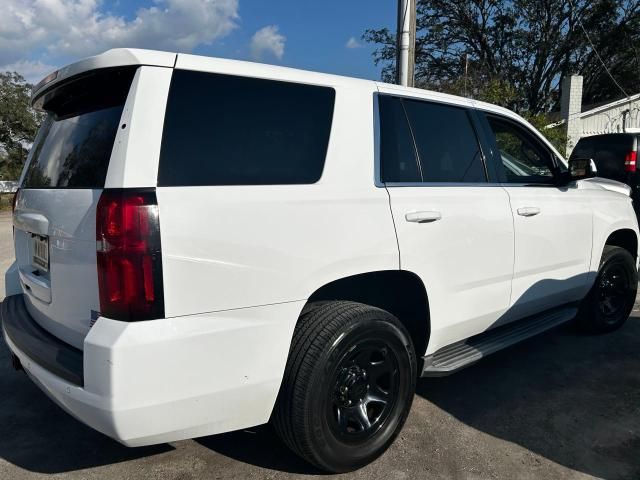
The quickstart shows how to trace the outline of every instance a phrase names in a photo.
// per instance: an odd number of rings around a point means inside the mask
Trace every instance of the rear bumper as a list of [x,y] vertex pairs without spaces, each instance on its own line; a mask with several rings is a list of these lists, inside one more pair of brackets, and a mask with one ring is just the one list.
[[[76,383],[65,377],[49,356],[44,358],[16,332],[24,332],[32,319],[14,311],[12,305],[17,301],[8,296],[2,307],[4,337],[11,351],[19,358],[25,371],[44,392],[66,411],[84,423],[128,446],[141,446],[225,432],[258,425],[268,421],[280,386],[294,325],[304,302],[295,302],[215,313],[133,323],[120,322],[100,317],[85,339],[82,360],[82,383]],[[45,335],[39,344],[46,351],[62,351],[57,339],[42,330]]]
[[84,377],[83,372],[83,353],[58,339],[39,326],[33,319],[27,310],[22,295],[14,295],[6,298],[0,307],[0,314],[5,334],[10,340],[13,345],[27,356],[47,370],[64,380],[75,385],[82,386]]

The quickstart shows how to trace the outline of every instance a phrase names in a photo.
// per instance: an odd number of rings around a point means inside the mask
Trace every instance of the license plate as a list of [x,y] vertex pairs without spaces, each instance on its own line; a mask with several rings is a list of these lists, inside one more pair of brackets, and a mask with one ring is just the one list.
[[32,265],[44,271],[48,271],[49,267],[49,241],[47,236],[43,236],[32,234],[33,250]]

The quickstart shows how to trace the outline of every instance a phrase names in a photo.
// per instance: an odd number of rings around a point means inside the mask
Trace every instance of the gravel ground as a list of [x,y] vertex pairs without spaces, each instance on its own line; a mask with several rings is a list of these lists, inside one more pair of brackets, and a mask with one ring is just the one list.
[[[637,304],[632,318],[622,330],[605,336],[587,336],[576,333],[572,326],[564,326],[491,357],[451,377],[420,380],[408,422],[395,444],[377,462],[355,473],[339,476],[345,479],[530,479],[569,478],[640,479],[640,308]],[[128,479],[147,478],[170,479],[282,479],[322,475],[291,454],[268,427],[137,449],[128,449],[77,422],[52,403],[24,375],[10,369],[7,347],[0,341],[0,479],[31,479],[47,477],[71,479]],[[4,270],[13,260],[10,216],[0,212],[0,269]]]

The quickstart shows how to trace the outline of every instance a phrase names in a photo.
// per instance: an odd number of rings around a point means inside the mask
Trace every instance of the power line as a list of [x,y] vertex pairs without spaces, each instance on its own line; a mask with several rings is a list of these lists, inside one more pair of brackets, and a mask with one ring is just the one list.
[[[578,15],[577,20],[581,28],[592,48],[596,56],[605,70],[608,75],[617,87],[618,87],[625,97],[630,97],[617,81],[612,74],[604,62],[601,56],[592,41],[587,31],[582,22],[581,18]],[[576,10],[572,0],[569,0],[569,4],[573,10]]]

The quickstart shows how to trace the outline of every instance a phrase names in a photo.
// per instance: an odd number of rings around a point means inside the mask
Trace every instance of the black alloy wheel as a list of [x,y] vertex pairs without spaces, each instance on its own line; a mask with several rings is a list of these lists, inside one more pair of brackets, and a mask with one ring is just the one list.
[[600,264],[599,270],[592,288],[582,304],[578,316],[578,323],[586,330],[593,333],[603,333],[610,332],[619,328],[625,323],[631,312],[635,301],[638,284],[638,275],[635,260],[629,251],[617,246],[605,246]]
[[395,404],[399,386],[399,364],[395,351],[388,346],[384,340],[368,340],[353,346],[341,359],[334,373],[334,388],[328,391],[330,398],[328,402],[330,424],[336,435],[347,443],[361,442],[373,436],[387,419]]
[[274,426],[279,435],[292,451],[320,469],[331,472],[345,472],[354,470],[368,464],[384,452],[393,441],[403,426],[412,402],[417,374],[416,359],[411,338],[403,325],[390,313],[368,305],[347,301],[332,301],[309,305],[303,312],[295,329],[283,380],[272,418]]
[[598,291],[598,295],[597,304],[601,314],[606,318],[608,323],[615,322],[620,313],[625,307],[630,285],[632,281],[632,274],[626,270],[624,266],[621,262],[614,263],[610,262],[604,265],[599,274],[597,287]]

